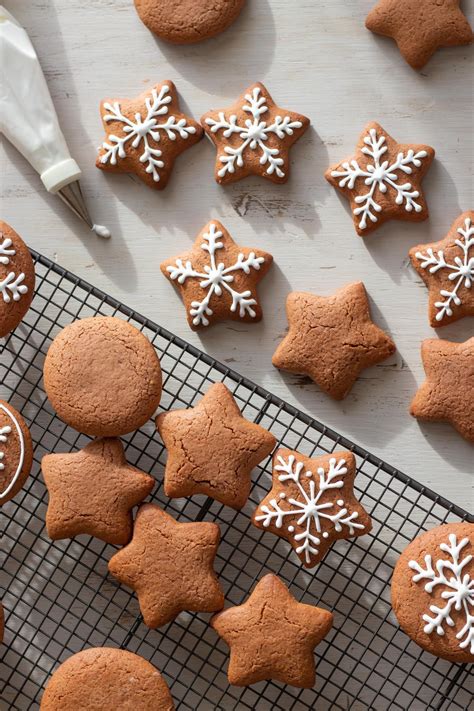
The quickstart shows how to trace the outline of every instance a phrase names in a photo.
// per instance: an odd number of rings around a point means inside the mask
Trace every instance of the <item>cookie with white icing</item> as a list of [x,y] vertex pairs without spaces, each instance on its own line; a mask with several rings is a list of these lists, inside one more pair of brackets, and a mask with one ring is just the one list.
[[0,221],[0,337],[4,337],[16,328],[27,313],[34,295],[35,279],[34,263],[28,248],[19,235],[6,222]]
[[22,416],[7,402],[0,400],[0,506],[13,498],[20,491],[28,477],[31,470],[33,458],[33,447],[30,432]]

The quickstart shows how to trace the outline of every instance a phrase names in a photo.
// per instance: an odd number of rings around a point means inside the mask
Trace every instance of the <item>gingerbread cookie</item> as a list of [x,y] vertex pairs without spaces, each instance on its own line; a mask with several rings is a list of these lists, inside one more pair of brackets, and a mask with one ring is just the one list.
[[446,421],[451,423],[465,439],[474,443],[474,337],[462,343],[456,343],[445,340],[435,339],[429,339],[422,342],[421,353],[426,376],[426,380],[417,392],[410,406],[410,414],[421,420],[428,421]]
[[56,669],[46,686],[40,705],[41,711],[137,711],[174,711],[174,704],[168,688],[161,675],[154,666],[141,657],[126,650],[103,647],[88,649],[75,654],[70,657]]
[[438,48],[470,44],[473,40],[473,32],[466,18],[459,7],[459,0],[379,0],[366,19],[366,27],[374,33],[395,39],[403,58],[415,69],[421,69]]
[[227,29],[238,17],[245,3],[245,0],[135,0],[135,7],[142,22],[154,33],[162,39],[175,44],[190,44],[202,41],[215,36]]
[[402,553],[395,567],[391,583],[392,607],[403,630],[422,648],[434,655],[458,663],[474,663],[474,523],[463,522],[447,524],[436,527],[415,538]]
[[206,394],[195,407],[183,410],[174,410],[157,416],[156,425],[168,451],[168,457],[164,478],[164,490],[168,497],[184,497],[196,494],[205,494],[226,505],[238,509],[242,508],[248,499],[251,487],[251,470],[270,454],[276,443],[275,437],[261,426],[245,419],[227,387],[222,383],[216,383],[210,387]]
[[273,259],[271,255],[261,250],[240,247],[235,243],[227,230],[220,222],[213,220],[202,229],[195,241],[192,249],[178,256],[167,260],[160,265],[161,271],[180,291],[185,305],[188,323],[194,331],[226,319],[250,323],[260,321],[262,317],[262,310],[258,301],[257,284],[265,275],[271,266]]
[[4,337],[17,327],[29,309],[34,294],[35,280],[34,264],[30,253],[26,245],[18,234],[6,223],[0,220],[0,337]]
[[304,292],[293,292],[288,295],[286,307],[290,331],[273,354],[272,362],[275,367],[292,373],[308,375],[325,392],[338,400],[343,399],[348,393],[362,370],[384,360],[395,352],[395,345],[385,332],[372,323],[366,289],[360,281],[339,289],[332,296],[324,297]]
[[72,538],[81,534],[93,536],[113,545],[124,545],[130,541],[132,533],[132,519],[131,510],[152,492],[155,480],[134,467],[127,464],[121,442],[117,439],[100,439],[92,442],[79,452],[63,454],[49,454],[42,458],[42,470],[49,497],[49,503],[46,516],[46,523],[48,534],[53,540]]
[[101,104],[100,110],[106,135],[98,154],[96,164],[98,168],[110,172],[133,173],[150,187],[160,190],[166,187],[176,158],[185,150],[199,141],[203,134],[201,126],[180,111],[178,95],[175,85],[170,81],[165,81],[133,99],[106,99]]
[[289,176],[289,149],[303,134],[310,125],[310,120],[303,115],[282,109],[276,105],[266,88],[260,82],[250,86],[231,107],[209,111],[200,119],[204,129],[217,148],[215,178],[217,182],[224,185],[252,175],[264,177],[275,183],[285,183]]
[[92,317],[73,322],[62,330],[55,338],[49,348],[44,365],[44,384],[49,400],[60,417],[77,430],[92,436],[112,437],[128,433],[141,427],[154,413],[160,401],[162,385],[161,369],[158,357],[152,345],[140,331],[129,323],[114,317]]
[[245,686],[264,680],[274,680],[297,687],[311,688],[315,682],[314,648],[328,634],[334,618],[330,612],[315,606],[299,603],[276,575],[266,574],[257,584],[244,604],[227,609],[212,617],[211,625],[230,648],[230,660],[228,670],[228,680],[232,685]]
[[146,504],[140,507],[136,519],[131,543],[113,556],[109,562],[109,572],[121,582],[136,591],[145,624],[152,628],[157,628],[170,622],[183,611],[212,612],[223,608],[224,596],[213,568],[214,561],[220,538],[220,532],[217,524],[208,522],[180,523],[154,504]]
[[30,432],[23,418],[11,405],[4,401],[0,400],[0,507],[13,498],[20,491],[28,477],[31,470],[33,458],[33,447]]
[[339,190],[350,202],[355,229],[359,235],[365,236],[390,219],[418,222],[428,218],[428,208],[421,189],[421,182],[434,158],[435,152],[430,146],[413,144],[399,144],[377,123],[369,122],[360,136],[354,155],[331,167],[326,171],[325,176],[329,183]]
[[446,325],[465,316],[474,316],[474,211],[468,211],[461,214],[454,222],[445,238],[437,242],[419,245],[411,249],[409,253],[412,264],[429,289],[429,317],[431,326],[436,327]]

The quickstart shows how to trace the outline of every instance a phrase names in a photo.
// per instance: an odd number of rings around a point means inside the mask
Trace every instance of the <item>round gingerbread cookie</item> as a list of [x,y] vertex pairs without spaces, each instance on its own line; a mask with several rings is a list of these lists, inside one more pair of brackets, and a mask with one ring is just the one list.
[[6,223],[0,220],[0,337],[4,337],[16,328],[25,315],[29,308],[34,294],[35,280],[34,264],[29,250],[19,235]]
[[88,649],[73,655],[58,667],[47,684],[40,705],[41,711],[111,711],[174,711],[174,704],[167,685],[155,667],[140,656],[124,650],[103,647]]
[[474,662],[474,523],[463,522],[441,525],[426,532],[414,539],[403,552],[397,563],[393,574],[391,588],[393,609],[403,630],[421,647],[434,655],[453,662],[462,663]]
[[238,17],[246,0],[135,0],[135,5],[140,18],[147,27],[155,34],[161,38],[175,44],[192,44],[215,36],[227,29]]
[[33,458],[33,449],[31,437],[28,427],[19,413],[7,402],[0,400],[0,507],[13,498],[22,488],[30,472]]
[[77,430],[92,436],[113,437],[128,433],[139,428],[152,416],[161,399],[162,379],[159,359],[152,344],[139,330],[127,322],[114,317],[92,317],[76,321],[66,327],[56,336],[49,349],[44,363],[44,381],[46,392],[54,408],[62,419]]

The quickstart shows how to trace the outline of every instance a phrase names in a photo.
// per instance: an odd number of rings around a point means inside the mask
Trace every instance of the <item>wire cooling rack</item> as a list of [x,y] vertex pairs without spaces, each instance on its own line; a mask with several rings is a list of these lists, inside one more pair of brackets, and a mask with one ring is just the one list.
[[[37,292],[25,320],[7,340],[0,361],[2,396],[22,412],[29,424],[35,445],[34,469],[25,488],[1,511],[0,594],[6,613],[5,641],[0,648],[0,709],[37,710],[45,683],[57,665],[84,648],[103,645],[126,648],[149,659],[164,675],[179,710],[326,711],[330,709],[425,711],[467,709],[471,701],[467,666],[450,664],[421,651],[398,627],[390,606],[390,577],[399,553],[420,532],[438,524],[469,518],[467,513],[266,391],[36,253]],[[311,456],[343,448],[352,450],[357,458],[356,492],[375,523],[371,534],[349,541],[339,541],[314,571],[305,571],[285,541],[251,526],[250,514],[271,486],[271,458],[255,469],[250,500],[240,513],[204,497],[169,500],[163,493],[161,480],[166,454],[151,422],[125,440],[128,462],[156,476],[156,488],[151,498],[182,521],[213,520],[220,524],[222,539],[215,563],[229,605],[243,603],[256,581],[269,570],[280,576],[299,600],[324,607],[334,612],[334,628],[316,650],[317,682],[314,689],[302,690],[267,681],[245,688],[231,687],[226,676],[228,650],[208,624],[209,615],[183,613],[167,626],[153,632],[143,624],[135,596],[107,574],[107,562],[115,549],[89,537],[50,542],[44,527],[47,495],[39,469],[43,454],[81,448],[88,440],[59,421],[48,403],[42,384],[42,366],[49,344],[58,331],[72,320],[98,314],[120,316],[140,328],[158,350],[165,378],[161,409],[192,406],[215,380],[227,383],[245,416],[271,430],[283,445]]]

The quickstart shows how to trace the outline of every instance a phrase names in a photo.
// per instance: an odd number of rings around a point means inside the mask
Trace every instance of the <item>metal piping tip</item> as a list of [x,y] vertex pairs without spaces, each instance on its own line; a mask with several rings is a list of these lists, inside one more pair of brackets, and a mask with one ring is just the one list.
[[88,226],[90,230],[95,232],[99,236],[106,239],[111,236],[110,231],[104,226],[93,223],[86,206],[79,181],[75,180],[61,188],[56,193],[67,206]]

